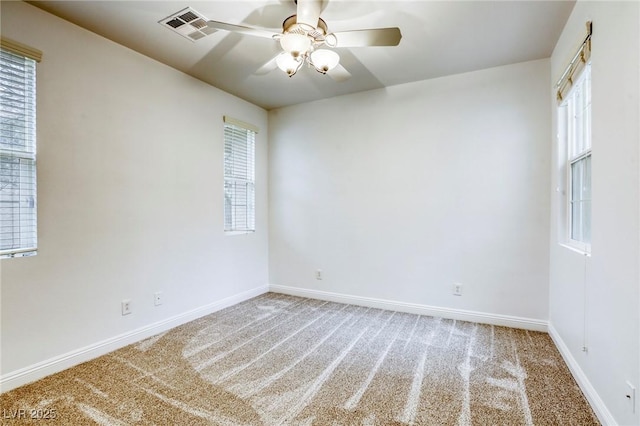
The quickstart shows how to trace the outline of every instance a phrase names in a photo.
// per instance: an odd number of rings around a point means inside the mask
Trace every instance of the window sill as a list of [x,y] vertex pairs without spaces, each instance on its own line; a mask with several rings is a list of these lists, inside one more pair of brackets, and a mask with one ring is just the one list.
[[28,249],[13,251],[9,251],[0,253],[0,259],[7,259],[27,257],[31,257],[37,255],[37,249]]
[[580,247],[572,245],[569,243],[559,243],[560,246],[569,250],[577,253],[584,256],[591,257],[590,247],[587,249],[583,248],[585,247]]
[[254,231],[224,231],[225,236],[244,235],[249,234],[253,234],[256,232]]

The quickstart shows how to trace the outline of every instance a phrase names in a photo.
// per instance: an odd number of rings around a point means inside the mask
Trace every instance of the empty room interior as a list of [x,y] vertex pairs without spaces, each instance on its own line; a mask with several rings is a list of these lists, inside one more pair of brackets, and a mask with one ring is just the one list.
[[65,424],[383,425],[562,424],[640,425],[640,1],[349,1],[343,0],[181,1],[1,1],[0,6],[2,46],[0,81],[1,340],[0,379],[2,423],[49,419]]

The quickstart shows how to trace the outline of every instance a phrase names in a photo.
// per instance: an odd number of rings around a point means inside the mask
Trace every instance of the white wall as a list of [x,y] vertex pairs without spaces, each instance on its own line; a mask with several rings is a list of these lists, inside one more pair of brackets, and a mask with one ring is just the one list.
[[[558,147],[553,150],[552,191],[552,212],[550,242],[550,324],[552,333],[576,373],[603,422],[628,425],[640,423],[640,406],[636,400],[636,413],[632,414],[625,381],[630,381],[637,389],[640,384],[640,307],[639,302],[640,268],[640,184],[639,180],[640,94],[640,8],[638,2],[600,2],[578,1],[551,57],[551,76],[558,78],[585,35],[585,21],[593,20],[592,57],[592,184],[593,188],[592,227],[592,258],[587,258],[558,244],[562,206],[566,199],[554,190],[559,186]],[[556,134],[555,100],[552,135]],[[589,351],[581,351],[585,343]]]
[[[269,179],[270,203],[270,284],[446,308],[546,320],[548,301],[550,119],[549,93],[549,60],[539,60],[334,98],[270,111]],[[463,283],[464,296],[452,296],[453,282]],[[323,281],[314,278],[315,269],[323,269]]]
[[[39,252],[36,257],[2,260],[1,283],[2,319],[1,337],[3,378],[25,368],[171,318],[251,290],[265,291],[267,282],[267,115],[266,111],[24,3],[2,1],[2,35],[43,50],[43,59],[37,69],[37,100]],[[253,235],[228,237],[223,234],[223,114],[256,124],[262,130],[257,137],[257,232]],[[120,312],[121,299],[132,299],[133,314],[123,317]],[[164,291],[164,305],[153,306],[153,292]]]

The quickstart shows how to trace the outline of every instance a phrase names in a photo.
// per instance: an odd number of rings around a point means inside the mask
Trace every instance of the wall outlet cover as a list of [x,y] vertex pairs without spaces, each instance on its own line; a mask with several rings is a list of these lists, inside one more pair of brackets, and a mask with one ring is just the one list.
[[162,305],[163,301],[163,293],[161,292],[158,292],[154,293],[154,305],[157,306]]
[[462,284],[458,283],[454,283],[453,286],[453,295],[458,296],[462,296],[463,286]]
[[630,409],[632,413],[636,413],[636,388],[628,381],[626,381],[626,389],[625,396],[627,399],[630,405]]
[[131,300],[127,299],[126,299],[122,301],[121,304],[122,315],[128,315],[132,313],[131,304]]

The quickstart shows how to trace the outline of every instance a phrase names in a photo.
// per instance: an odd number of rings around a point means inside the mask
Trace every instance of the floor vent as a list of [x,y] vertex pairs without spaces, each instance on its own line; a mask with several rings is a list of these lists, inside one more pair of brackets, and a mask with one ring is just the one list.
[[216,30],[207,26],[208,19],[193,9],[189,7],[177,12],[159,21],[160,24],[171,30],[192,41],[198,40],[216,31]]

